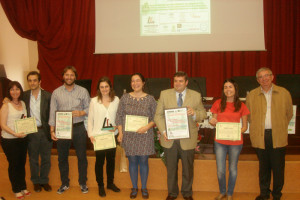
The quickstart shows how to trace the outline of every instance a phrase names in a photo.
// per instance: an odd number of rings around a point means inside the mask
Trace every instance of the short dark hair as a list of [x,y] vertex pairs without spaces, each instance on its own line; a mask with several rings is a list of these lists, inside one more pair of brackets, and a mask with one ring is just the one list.
[[64,75],[68,70],[72,70],[75,74],[76,79],[78,76],[76,68],[73,66],[68,66],[66,67],[65,67],[62,73],[62,76],[64,76]]
[[28,77],[32,75],[36,75],[37,76],[39,81],[41,80],[41,76],[39,72],[35,71],[30,71],[27,75],[27,80],[28,82]]
[[102,82],[106,82],[110,87],[109,98],[110,96],[111,102],[113,101],[115,97],[115,93],[112,87],[112,85],[110,79],[108,77],[104,76],[105,77],[101,77],[98,82],[97,85],[97,92],[98,100],[101,100],[102,103],[102,97],[103,99],[100,89],[100,83]]
[[179,71],[175,73],[173,77],[173,78],[178,77],[184,77],[186,82],[188,80],[188,76],[186,72],[180,71]]
[[12,97],[10,93],[10,90],[15,86],[20,89],[21,93],[20,91],[20,97],[19,95],[18,101],[20,101],[22,99],[23,95],[23,89],[21,85],[18,81],[11,81],[8,86],[8,91],[6,92],[8,92],[7,96],[10,100],[11,101],[12,101]]

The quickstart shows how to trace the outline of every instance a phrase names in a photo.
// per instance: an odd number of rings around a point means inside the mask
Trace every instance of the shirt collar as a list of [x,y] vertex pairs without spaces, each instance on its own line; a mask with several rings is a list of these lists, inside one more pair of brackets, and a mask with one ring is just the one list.
[[[75,90],[77,87],[77,86],[74,82],[74,86],[71,91]],[[64,90],[68,91],[66,88],[66,87],[63,83]]]
[[[39,88],[39,91],[37,99],[39,99],[41,95],[41,88]],[[32,97],[33,96],[32,91],[31,89],[30,96]]]
[[272,93],[273,89],[273,83],[269,91],[267,92],[264,91],[262,87],[260,87],[261,89],[261,93],[266,94],[268,94]]
[[[182,96],[185,96],[186,94],[187,87],[186,89],[185,87],[184,91],[181,92]],[[180,92],[177,92],[176,90],[176,96],[178,96]]]

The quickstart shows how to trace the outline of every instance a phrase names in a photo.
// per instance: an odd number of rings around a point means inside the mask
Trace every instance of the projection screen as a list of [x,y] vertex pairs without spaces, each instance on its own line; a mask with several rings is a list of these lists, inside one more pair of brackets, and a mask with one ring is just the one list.
[[[124,53],[182,52],[200,52],[223,51],[254,51],[265,50],[264,33],[263,0],[158,0],[95,0],[96,18],[95,54]],[[171,22],[167,22],[167,17],[171,16]]]

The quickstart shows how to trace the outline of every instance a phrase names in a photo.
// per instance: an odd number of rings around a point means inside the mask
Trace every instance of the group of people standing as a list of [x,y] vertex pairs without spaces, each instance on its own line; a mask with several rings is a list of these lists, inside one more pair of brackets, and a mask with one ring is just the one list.
[[[168,195],[165,200],[175,200],[179,194],[178,179],[178,162],[181,158],[182,168],[182,179],[181,194],[185,200],[193,200],[192,190],[194,167],[194,150],[197,145],[198,131],[197,123],[202,121],[207,117],[200,93],[187,88],[189,78],[185,72],[176,72],[173,77],[174,88],[162,91],[158,102],[150,95],[144,92],[145,79],[142,74],[136,73],[131,76],[131,86],[133,91],[125,94],[119,99],[114,93],[111,82],[107,77],[101,77],[97,84],[97,96],[91,99],[86,89],[75,84],[77,72],[73,66],[67,66],[62,73],[64,84],[55,90],[52,95],[40,88],[41,79],[38,72],[30,72],[27,77],[30,90],[23,93],[21,85],[13,80],[9,85],[7,102],[1,107],[2,146],[9,163],[8,171],[13,190],[17,199],[21,199],[32,194],[27,189],[25,179],[25,166],[27,150],[29,154],[31,177],[36,192],[44,191],[51,191],[48,176],[50,169],[50,161],[52,141],[56,141],[57,147],[61,184],[56,193],[61,194],[69,189],[69,167],[68,158],[70,146],[73,142],[78,162],[79,183],[82,193],[88,193],[87,180],[87,170],[86,143],[87,135],[94,144],[96,136],[104,133],[102,124],[108,124],[112,127],[109,131],[114,133],[116,141],[119,141],[124,149],[129,162],[129,171],[132,184],[130,199],[136,198],[138,194],[138,173],[141,178],[141,194],[144,199],[149,199],[147,184],[149,169],[148,161],[149,155],[155,154],[154,144],[153,125],[157,126],[161,134],[161,144],[164,149],[166,160]],[[281,198],[281,192],[284,182],[285,147],[287,143],[287,127],[293,113],[291,96],[287,90],[272,83],[274,77],[270,68],[262,68],[257,71],[256,76],[260,86],[249,93],[245,104],[239,100],[237,84],[231,78],[224,81],[221,98],[214,103],[211,109],[213,115],[209,122],[214,126],[219,122],[242,122],[241,131],[241,139],[236,141],[215,139],[214,145],[216,156],[217,172],[220,194],[214,199],[218,200],[225,199],[232,200],[233,193],[237,176],[237,164],[243,144],[242,134],[247,130],[247,122],[250,121],[250,137],[259,159],[259,174],[260,194],[255,200],[270,199],[270,189],[271,171],[273,171],[273,199],[277,200]],[[103,174],[103,166],[106,158],[107,188],[115,192],[121,191],[114,183],[115,160],[116,148],[96,151],[95,171],[100,197],[106,196]],[[189,138],[168,140],[165,121],[165,109],[179,108],[186,107],[188,116]],[[71,140],[57,139],[55,131],[55,111],[72,111],[73,121],[73,135]],[[15,133],[14,126],[14,120],[34,116],[38,127],[38,132],[33,134]],[[148,118],[148,124],[135,131],[129,131],[125,129],[126,115],[144,116]],[[229,180],[226,188],[226,159],[227,153],[229,162]],[[88,117],[87,134],[83,121]],[[42,157],[39,165],[39,156]]]

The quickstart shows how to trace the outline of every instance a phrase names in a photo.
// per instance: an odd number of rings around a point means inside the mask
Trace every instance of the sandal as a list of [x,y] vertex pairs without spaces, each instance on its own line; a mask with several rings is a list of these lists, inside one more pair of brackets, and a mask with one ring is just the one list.
[[149,198],[149,194],[147,189],[141,189],[142,195],[142,196],[144,199],[148,199]]
[[133,188],[131,189],[130,198],[133,199],[137,197],[138,188],[137,190],[137,188]]

